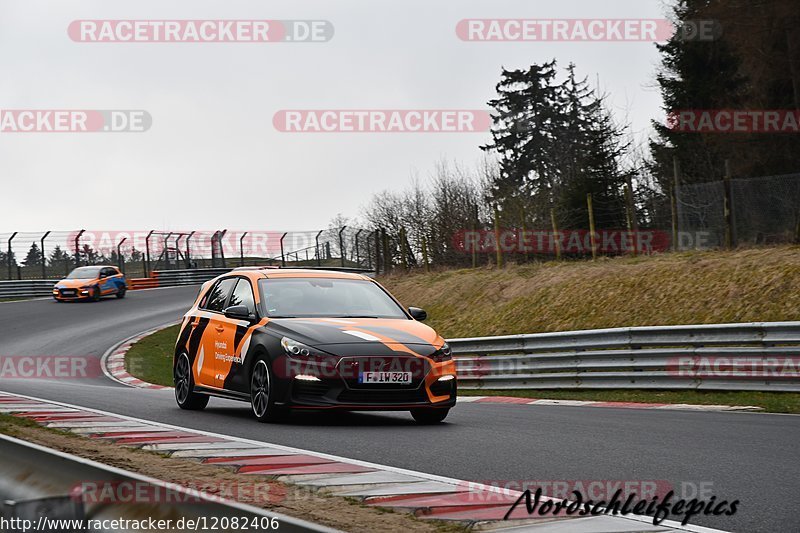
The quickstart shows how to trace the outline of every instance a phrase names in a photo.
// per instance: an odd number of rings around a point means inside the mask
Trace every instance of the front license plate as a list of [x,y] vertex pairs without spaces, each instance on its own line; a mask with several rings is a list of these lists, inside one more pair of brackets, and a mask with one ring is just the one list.
[[370,384],[412,384],[412,377],[411,372],[362,372],[359,377],[359,383]]

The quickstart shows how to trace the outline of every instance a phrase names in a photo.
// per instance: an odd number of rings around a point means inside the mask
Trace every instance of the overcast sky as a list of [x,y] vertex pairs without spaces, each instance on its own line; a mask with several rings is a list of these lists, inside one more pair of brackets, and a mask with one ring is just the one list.
[[[652,42],[593,43],[465,42],[456,38],[457,21],[467,18],[664,18],[663,0],[435,0],[291,0],[79,1],[0,0],[0,109],[142,109],[152,115],[152,127],[145,133],[0,133],[0,170],[3,182],[1,232],[83,228],[116,230],[165,229],[309,230],[325,226],[335,214],[357,215],[375,192],[406,187],[413,172],[426,179],[437,160],[444,158],[472,165],[482,156],[478,146],[490,139],[487,133],[321,134],[280,133],[274,130],[271,117],[281,109],[488,109],[502,67],[519,68],[556,58],[563,67],[573,60],[580,73],[601,84],[619,118],[627,117],[637,137],[647,135],[650,119],[661,116],[659,96],[652,83],[659,57]],[[336,36],[328,43],[76,43],[67,36],[67,27],[75,19],[323,19],[332,22]]]

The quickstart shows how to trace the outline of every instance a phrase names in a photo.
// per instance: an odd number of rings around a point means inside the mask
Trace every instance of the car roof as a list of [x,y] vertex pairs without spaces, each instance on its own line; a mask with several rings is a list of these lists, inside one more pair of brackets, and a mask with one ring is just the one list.
[[308,277],[323,278],[352,279],[359,280],[370,279],[363,274],[357,273],[325,270],[309,269],[298,269],[272,269],[259,271],[266,278],[310,278]]

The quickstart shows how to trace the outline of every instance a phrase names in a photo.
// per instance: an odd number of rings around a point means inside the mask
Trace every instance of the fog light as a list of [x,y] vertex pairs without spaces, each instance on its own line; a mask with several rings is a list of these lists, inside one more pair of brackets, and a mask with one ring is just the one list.
[[80,292],[82,293],[80,294],[84,295],[88,295],[89,293],[89,292],[84,290]]
[[321,381],[318,377],[311,375],[298,375],[294,377],[296,378],[295,379],[303,381],[317,381],[317,382]]
[[455,377],[454,375],[446,375],[439,378],[438,381],[442,382],[449,381],[450,381],[456,378]]

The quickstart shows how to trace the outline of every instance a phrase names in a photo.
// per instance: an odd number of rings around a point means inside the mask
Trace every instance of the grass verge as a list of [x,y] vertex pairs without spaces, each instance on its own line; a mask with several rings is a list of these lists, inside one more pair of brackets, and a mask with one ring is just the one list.
[[174,348],[179,332],[179,325],[174,325],[147,336],[133,345],[127,353],[125,360],[126,371],[132,375],[146,382],[169,387],[173,386],[172,367],[172,361]]

